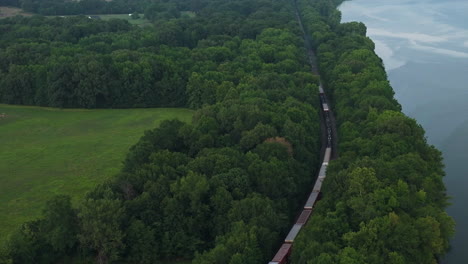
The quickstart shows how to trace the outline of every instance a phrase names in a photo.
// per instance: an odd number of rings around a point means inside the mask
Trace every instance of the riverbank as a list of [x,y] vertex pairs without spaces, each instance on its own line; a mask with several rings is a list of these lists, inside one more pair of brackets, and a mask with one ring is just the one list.
[[404,113],[416,119],[425,129],[428,141],[443,152],[446,176],[444,181],[452,200],[452,204],[447,210],[457,223],[455,237],[451,240],[452,248],[442,263],[464,263],[468,257],[468,253],[465,249],[468,244],[468,211],[463,207],[468,198],[465,188],[468,184],[466,175],[468,160],[468,118],[465,114],[468,110],[468,90],[466,86],[468,67],[468,24],[465,17],[468,12],[468,3],[464,1],[452,0],[441,2],[430,0],[419,0],[413,1],[403,0],[389,1],[354,0],[345,2],[340,8],[344,22],[351,21],[362,21],[368,26],[368,35],[376,44],[376,51],[383,60],[388,72],[388,76],[396,94],[396,98],[402,105]]

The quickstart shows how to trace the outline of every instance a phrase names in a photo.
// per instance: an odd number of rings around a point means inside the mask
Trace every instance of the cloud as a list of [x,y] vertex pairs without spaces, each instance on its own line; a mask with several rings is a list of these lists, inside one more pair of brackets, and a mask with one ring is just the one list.
[[372,28],[368,28],[367,32],[369,36],[378,36],[391,37],[396,38],[405,39],[409,41],[417,41],[427,43],[437,43],[449,41],[447,37],[435,36],[422,33],[415,33],[397,32],[393,32],[382,29]]
[[457,58],[468,58],[468,53],[464,52],[457,51],[449,49],[433,47],[429,46],[421,45],[414,41],[413,42],[412,40],[411,45],[412,48],[428,52],[435,53],[439,54],[446,55]]
[[463,45],[465,45],[463,46],[468,48],[468,40],[466,41],[465,41]]

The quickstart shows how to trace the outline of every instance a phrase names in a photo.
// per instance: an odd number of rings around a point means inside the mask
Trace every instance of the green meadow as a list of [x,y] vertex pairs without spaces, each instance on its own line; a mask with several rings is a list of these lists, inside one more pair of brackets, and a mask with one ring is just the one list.
[[139,25],[150,24],[150,21],[144,18],[145,17],[141,14],[140,13],[140,18],[136,19],[130,18],[132,17],[128,15],[130,14],[98,14],[94,16],[99,16],[101,19],[106,21],[112,19],[121,19],[126,20],[131,24],[135,25]]
[[[86,14],[83,16],[94,16],[99,17],[99,19],[104,21],[108,21],[112,19],[118,19],[127,20],[130,24],[135,25],[142,26],[150,25],[151,23],[150,21],[144,18],[144,15],[140,14],[140,18],[136,19],[134,19],[128,14]],[[60,17],[57,15],[53,15],[49,16],[46,16],[51,18],[56,17]],[[68,17],[77,16],[75,15],[69,15],[65,16],[59,16],[62,17]],[[186,15],[191,16],[191,13]]]
[[8,234],[23,222],[37,218],[40,214],[45,202],[51,197],[58,194],[67,194],[72,196],[75,202],[82,197],[95,186],[119,172],[128,149],[142,136],[144,131],[158,126],[161,121],[175,118],[188,123],[191,119],[193,111],[185,109],[107,109],[103,110],[61,109],[4,105],[0,104],[0,244],[4,241]]

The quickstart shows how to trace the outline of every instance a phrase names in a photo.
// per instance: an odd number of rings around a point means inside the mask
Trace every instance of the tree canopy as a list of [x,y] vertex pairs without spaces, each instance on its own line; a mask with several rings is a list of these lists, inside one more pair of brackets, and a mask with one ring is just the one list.
[[337,24],[335,20],[338,15],[334,5],[325,0],[316,1],[312,4],[308,1],[298,0],[298,6],[309,34],[313,36],[313,44],[317,54],[321,75],[326,84],[338,124],[340,158],[332,162],[327,171],[327,178],[322,189],[324,194],[307,226],[295,242],[292,263],[437,263],[437,259],[448,249],[450,237],[454,229],[454,221],[444,212],[448,199],[442,179],[444,175],[441,153],[426,142],[424,131],[415,121],[401,113],[401,107],[393,97],[394,93],[389,83],[381,59],[374,53],[374,44],[366,35],[365,25],[356,22]]
[[121,20],[99,21],[83,16],[46,18],[41,16],[0,19],[0,102],[4,103],[66,107],[96,108],[186,106],[197,110],[191,123],[165,121],[158,128],[147,131],[129,151],[120,172],[72,205],[69,196],[59,196],[48,202],[40,219],[26,223],[12,235],[5,249],[0,249],[0,263],[53,263],[72,257],[93,259],[99,263],[154,263],[160,261],[189,259],[197,264],[254,263],[267,262],[273,256],[302,205],[313,184],[319,161],[320,137],[318,87],[319,77],[312,74],[295,14],[294,3],[298,6],[313,48],[317,54],[321,76],[337,118],[340,158],[330,163],[322,190],[325,196],[315,208],[311,219],[294,244],[292,263],[433,263],[448,247],[448,239],[453,232],[454,221],[443,212],[448,200],[442,180],[443,168],[440,152],[426,142],[421,126],[403,114],[387,78],[381,59],[376,56],[373,43],[366,35],[366,27],[361,23],[340,23],[341,13],[335,8],[342,0],[297,1],[239,0],[96,1],[49,1],[19,0],[16,4],[27,10],[43,14],[137,12],[154,22],[151,26],[140,28]]
[[[20,230],[12,236],[11,248],[28,250],[27,254],[12,249],[9,254],[14,263],[49,263],[67,256],[81,256],[93,258],[99,263],[152,263],[163,260],[192,259],[197,263],[258,263],[269,259],[281,241],[314,180],[313,173],[317,168],[319,153],[318,78],[311,73],[290,1],[219,1],[202,1],[195,16],[170,19],[156,19],[153,27],[141,28],[122,23],[91,20],[85,17],[55,18],[13,18],[0,22],[11,34],[3,34],[0,40],[6,51],[1,55],[11,59],[3,64],[2,79],[18,86],[2,85],[1,100],[22,100],[32,94],[35,99],[27,103],[67,107],[124,107],[185,106],[198,109],[189,125],[176,120],[163,122],[158,128],[149,131],[130,149],[120,173],[88,194],[59,226],[74,226],[64,249],[55,247],[55,240],[45,239],[47,230],[42,224],[54,221],[54,214],[46,211],[33,230]],[[20,30],[31,23],[34,29],[25,41],[25,49],[44,51],[20,58],[25,61],[15,64],[15,57],[20,55],[15,44],[25,37]],[[26,77],[17,77],[9,71],[24,72]],[[38,72],[33,72],[23,67],[36,67]],[[57,231],[58,239],[62,239],[64,234]],[[52,31],[47,36],[37,33]]]

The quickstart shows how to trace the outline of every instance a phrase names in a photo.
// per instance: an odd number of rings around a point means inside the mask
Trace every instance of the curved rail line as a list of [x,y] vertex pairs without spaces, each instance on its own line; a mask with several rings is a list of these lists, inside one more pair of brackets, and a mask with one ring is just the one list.
[[[320,82],[318,92],[320,99],[322,118],[321,116],[322,136],[322,146],[321,155],[323,152],[323,158],[321,167],[312,190],[303,208],[302,212],[297,219],[284,240],[282,245],[277,252],[269,264],[283,264],[288,263],[291,253],[294,241],[296,237],[308,221],[313,211],[315,204],[319,201],[322,194],[321,191],[322,184],[326,177],[326,171],[330,160],[337,157],[337,137],[335,120],[326,96],[322,83]],[[294,4],[296,13],[296,17],[304,35],[305,44],[308,51],[309,60],[314,74],[319,75],[315,54],[311,46],[310,38],[305,31],[297,6],[296,1],[294,0]]]

